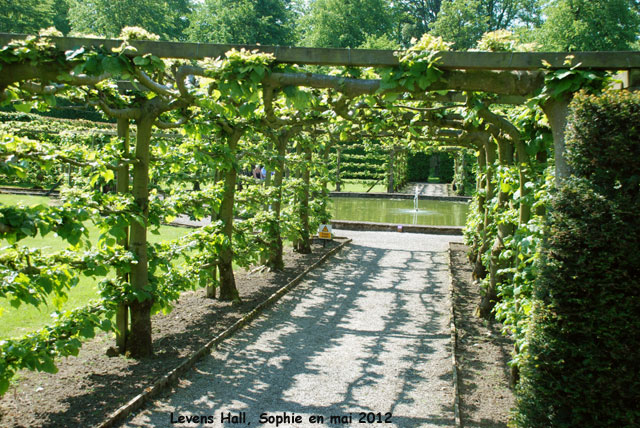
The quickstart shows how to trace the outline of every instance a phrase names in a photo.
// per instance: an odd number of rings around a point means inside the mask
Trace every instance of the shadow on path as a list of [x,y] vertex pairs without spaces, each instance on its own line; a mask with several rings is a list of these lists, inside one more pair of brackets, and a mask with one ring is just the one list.
[[[380,413],[383,421],[387,412],[391,413],[392,426],[402,427],[453,426],[452,389],[446,257],[444,253],[432,251],[390,250],[361,245],[352,245],[349,251],[338,256],[331,265],[309,275],[307,280],[278,304],[196,366],[195,371],[166,397],[157,401],[152,408],[139,414],[127,426],[170,426],[170,415],[214,415],[215,424],[206,426],[240,426],[220,421],[221,412],[246,412],[247,422],[256,427],[261,413],[302,415],[303,423],[279,426],[369,426],[358,422],[360,412]],[[352,416],[352,423],[330,424],[330,416]],[[324,424],[309,424],[309,415],[324,416]],[[174,426],[198,426],[198,424],[178,424]]]

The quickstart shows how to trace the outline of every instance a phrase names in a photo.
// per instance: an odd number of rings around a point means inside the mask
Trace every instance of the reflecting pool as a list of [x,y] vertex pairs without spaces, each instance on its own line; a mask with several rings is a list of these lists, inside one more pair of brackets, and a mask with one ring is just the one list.
[[440,226],[464,226],[467,214],[468,203],[464,202],[435,200],[419,200],[417,212],[414,208],[414,199],[353,198],[337,197],[332,199],[332,218],[337,220],[363,221],[400,224],[435,225]]

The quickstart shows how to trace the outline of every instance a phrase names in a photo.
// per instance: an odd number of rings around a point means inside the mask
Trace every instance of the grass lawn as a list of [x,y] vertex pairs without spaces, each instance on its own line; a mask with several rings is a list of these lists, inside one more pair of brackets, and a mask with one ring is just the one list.
[[[51,312],[55,310],[54,305],[38,308],[23,304],[17,309],[12,307],[6,299],[0,297],[0,339],[20,336],[49,324]],[[68,300],[61,309],[68,310],[83,306],[90,300],[98,297],[97,283],[101,279],[81,276],[79,284],[70,291]],[[66,242],[51,233],[45,237],[27,238],[19,244],[31,247],[42,248],[44,252],[55,252],[63,250],[67,246]],[[36,196],[0,194],[0,203],[7,205],[16,205],[20,203],[24,205],[43,204],[55,203],[55,199]],[[191,231],[190,229],[167,226],[161,226],[159,235],[149,234],[149,241],[154,242],[175,239]],[[88,222],[87,226],[91,240],[98,238],[98,229],[92,224]],[[1,242],[0,246],[4,246],[7,242]]]

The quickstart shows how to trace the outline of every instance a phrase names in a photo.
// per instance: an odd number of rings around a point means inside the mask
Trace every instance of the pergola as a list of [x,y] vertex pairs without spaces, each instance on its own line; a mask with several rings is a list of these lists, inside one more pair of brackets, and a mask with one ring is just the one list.
[[[623,87],[633,88],[640,85],[640,52],[439,52],[437,66],[446,73],[440,81],[429,87],[427,91],[442,90],[456,91],[448,96],[447,101],[459,101],[464,98],[455,92],[466,91],[486,92],[499,95],[496,103],[509,104],[521,104],[542,88],[543,80],[543,70],[565,69],[567,56],[573,56],[572,69],[622,72]],[[129,41],[137,49],[136,56],[149,53],[162,58],[197,60],[220,57],[233,48],[272,54],[278,63],[305,65],[357,67],[393,67],[399,64],[395,51],[385,50],[320,48],[227,44],[209,44],[151,41]],[[336,78],[309,73],[293,75],[274,73],[270,78],[272,85],[294,85],[333,89],[351,95],[358,95],[377,90],[379,82],[372,80]],[[561,179],[569,173],[563,155],[567,108],[570,98],[551,101],[543,107],[553,132],[556,170],[556,176]],[[67,37],[51,37],[57,47],[63,51],[86,47],[102,46],[108,49],[117,48],[122,44],[122,40]],[[26,38],[28,35],[0,33],[0,43],[4,45],[12,40]],[[0,87],[4,79],[0,75]]]

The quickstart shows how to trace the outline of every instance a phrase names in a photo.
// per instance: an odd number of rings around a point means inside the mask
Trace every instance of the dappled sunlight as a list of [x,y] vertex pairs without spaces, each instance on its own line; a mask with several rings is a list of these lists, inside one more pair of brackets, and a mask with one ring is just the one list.
[[[128,426],[156,426],[166,424],[170,411],[193,415],[205,413],[216,416],[215,426],[233,426],[220,421],[220,412],[245,412],[247,420],[256,425],[262,413],[280,414],[287,412],[302,416],[302,422],[295,427],[328,426],[329,416],[352,417],[354,426],[359,412],[392,413],[391,426],[402,427],[453,426],[453,396],[448,305],[448,279],[446,271],[446,253],[428,248],[414,249],[419,240],[412,236],[401,249],[395,250],[357,242],[327,265],[310,274],[305,281],[250,326],[223,344],[199,365],[199,370],[191,375],[191,386],[179,386],[171,397],[135,418]],[[323,424],[308,423],[310,415],[323,415],[326,419]]]

